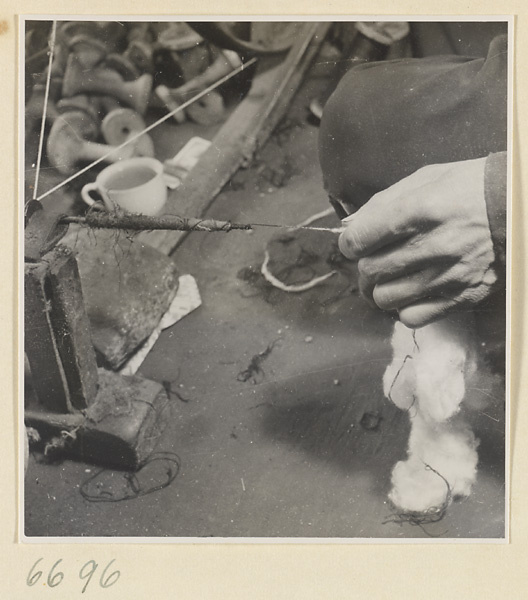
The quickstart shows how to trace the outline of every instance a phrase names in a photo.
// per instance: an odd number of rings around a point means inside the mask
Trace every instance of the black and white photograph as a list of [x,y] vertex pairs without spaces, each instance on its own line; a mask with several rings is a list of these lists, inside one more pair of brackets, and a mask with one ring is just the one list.
[[390,20],[248,18],[241,20],[49,15],[21,16],[19,24],[19,132],[21,346],[20,351],[20,529],[23,542],[74,541],[338,543],[422,542],[508,542],[509,522],[510,272],[513,20],[509,17],[394,17]]

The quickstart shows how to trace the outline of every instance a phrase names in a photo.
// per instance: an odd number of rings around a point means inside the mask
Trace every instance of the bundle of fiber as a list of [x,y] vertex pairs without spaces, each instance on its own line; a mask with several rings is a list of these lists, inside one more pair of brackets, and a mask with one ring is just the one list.
[[392,487],[389,497],[393,504],[404,512],[425,513],[440,511],[456,497],[469,495],[477,473],[478,456],[476,450],[478,443],[473,433],[458,413],[465,395],[467,382],[476,371],[474,326],[472,316],[465,313],[451,316],[416,330],[409,329],[399,322],[395,324],[392,340],[393,360],[386,370],[383,381],[385,396],[400,408],[408,411],[411,424],[407,460],[398,462],[392,472]]

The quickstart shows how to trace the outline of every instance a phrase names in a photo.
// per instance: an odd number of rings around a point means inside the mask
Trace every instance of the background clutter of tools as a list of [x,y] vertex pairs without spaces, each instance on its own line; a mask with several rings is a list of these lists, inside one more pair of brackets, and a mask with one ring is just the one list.
[[[146,128],[145,117],[149,108],[159,112],[172,111],[241,64],[241,58],[235,51],[217,48],[185,23],[142,23],[70,21],[58,24],[54,48],[46,116],[46,145],[48,163],[64,175],[72,175],[83,164],[103,158],[108,163],[136,156],[155,156],[154,143],[147,133],[123,147],[119,146]],[[26,141],[38,135],[44,109],[49,53],[48,41],[50,22],[35,22],[26,32]],[[202,125],[211,125],[222,121],[225,116],[225,100],[220,91],[212,91],[172,116],[178,124],[188,119]]]

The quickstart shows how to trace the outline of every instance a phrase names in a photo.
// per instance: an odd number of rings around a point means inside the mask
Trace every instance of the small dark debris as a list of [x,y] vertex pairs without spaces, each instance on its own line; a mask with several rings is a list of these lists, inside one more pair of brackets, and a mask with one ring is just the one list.
[[278,242],[285,245],[290,243],[296,240],[297,238],[296,236],[290,233],[283,233],[285,234],[281,234],[276,237],[277,242]]
[[272,185],[276,188],[283,188],[294,175],[294,170],[288,162],[285,162],[284,164],[278,167],[266,166],[261,173],[263,179]]
[[368,431],[377,431],[381,422],[382,418],[380,414],[376,411],[377,412],[366,411],[363,415],[360,421],[362,428]]
[[253,384],[257,384],[257,376],[265,374],[261,366],[262,362],[269,356],[276,345],[281,339],[281,337],[267,346],[267,348],[261,352],[253,356],[247,368],[239,373],[236,379],[241,382],[246,382],[251,380]]
[[296,118],[284,117],[279,123],[275,129],[273,133],[273,137],[279,146],[283,146],[289,139],[293,132],[297,129],[302,129],[304,125],[300,119]]
[[186,403],[190,402],[190,398],[185,398],[181,393],[176,390],[172,389],[173,382],[165,380],[161,382],[169,398],[175,397],[182,401],[182,402]]
[[239,174],[235,174],[225,185],[222,190],[223,193],[229,191],[234,192],[246,189],[245,177]]
[[250,283],[254,283],[258,281],[261,277],[260,271],[254,267],[250,266],[246,267],[240,269],[237,274],[237,278]]
[[337,269],[341,269],[350,270],[350,260],[345,257],[339,250],[337,246],[331,250],[326,259],[327,264],[331,267]]

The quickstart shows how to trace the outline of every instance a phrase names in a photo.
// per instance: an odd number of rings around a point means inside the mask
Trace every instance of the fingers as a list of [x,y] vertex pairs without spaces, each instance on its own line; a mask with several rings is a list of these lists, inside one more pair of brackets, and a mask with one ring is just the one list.
[[363,295],[381,309],[388,310],[398,309],[424,298],[437,297],[451,297],[484,281],[486,273],[493,258],[487,243],[483,243],[476,229],[465,231],[463,235],[458,235],[445,226],[418,234],[358,260],[360,290]]
[[376,305],[383,310],[397,310],[419,300],[429,295],[426,281],[422,273],[417,273],[413,275],[415,276],[402,278],[390,281],[384,284],[380,284],[375,286],[372,291],[372,297]]
[[494,255],[483,190],[484,159],[477,160],[425,167],[380,193],[374,195],[369,202],[343,221],[346,227],[339,239],[339,248],[346,257],[358,260],[360,290],[367,299],[383,310],[398,310],[403,323],[413,327],[422,326],[467,303],[477,303],[485,297],[495,282],[490,271]]
[[409,328],[415,328],[422,327],[439,319],[459,305],[455,299],[434,298],[414,303],[399,310],[399,317],[401,322]]
[[387,189],[374,195],[369,201],[356,212],[342,221],[347,227],[339,239],[339,248],[347,258],[356,259],[366,256],[384,247],[405,239],[424,230],[427,219],[431,217],[432,209],[436,203],[435,183],[451,166],[443,164],[425,167],[393,185]]
[[389,190],[376,195],[365,205],[352,215],[343,220],[343,224],[348,226],[340,236],[338,242],[340,251],[349,259],[356,259],[368,255],[385,246],[408,237],[416,231],[413,217],[408,218],[404,216],[407,212],[403,202],[392,201],[393,193]]
[[[426,275],[421,271],[427,268],[432,269],[425,260],[425,263],[410,261],[398,261],[393,259],[393,254],[400,254],[398,249],[393,252],[377,253],[377,256],[361,258],[358,262],[359,280],[359,287],[361,295],[372,305],[385,310],[397,309],[426,295],[425,283],[430,281],[437,273],[431,273]],[[405,255],[405,247],[402,251]]]
[[[431,298],[448,298],[460,301],[470,300],[480,294],[476,291],[481,287],[490,288],[483,284],[474,286],[469,279],[470,275],[466,271],[463,265],[455,264],[449,269],[445,263],[441,262],[407,275],[374,285],[360,281],[360,288],[362,292],[371,296],[376,306],[383,310],[398,310],[411,304]],[[489,282],[493,283],[491,275]]]
[[[380,309],[388,311],[393,310],[398,310],[406,306],[431,297],[431,289],[438,287],[430,283],[442,274],[438,274],[432,269],[427,272],[418,272],[382,283],[374,283],[368,279],[360,276],[359,282],[360,292],[365,299],[373,306]],[[434,295],[442,296],[440,293]]]
[[471,306],[482,301],[489,295],[495,280],[495,274],[492,272],[489,279],[479,285],[471,287],[465,288],[459,293],[454,292],[447,297],[440,297],[440,296],[425,298],[409,304],[403,307],[398,310],[399,317],[402,323],[410,328],[416,328],[424,326],[441,318],[454,310],[460,311],[464,307]]
[[433,252],[427,246],[423,248],[421,243],[415,244],[410,239],[405,245],[393,247],[386,251],[379,251],[371,256],[359,259],[358,264],[360,291],[365,298],[380,308],[386,310],[396,309],[427,296],[436,295],[442,295],[439,290],[443,288],[451,289],[453,281],[456,281],[460,267],[457,267],[458,257],[444,256],[442,252],[437,250]]
[[396,244],[386,249],[381,250],[367,257],[360,258],[358,262],[358,269],[361,277],[369,281],[373,284],[379,284],[427,269],[431,269],[435,272],[446,271],[460,259],[459,254],[450,251],[451,247],[445,240],[445,236],[435,236],[434,240],[431,235],[425,239],[422,235],[407,240],[402,244]]
[[374,283],[360,276],[359,284],[361,294],[374,305],[383,310],[398,310],[408,305],[433,297],[443,298],[448,297],[453,298],[464,289],[464,285],[451,275],[450,271],[445,272],[442,266],[438,265],[381,283]]

